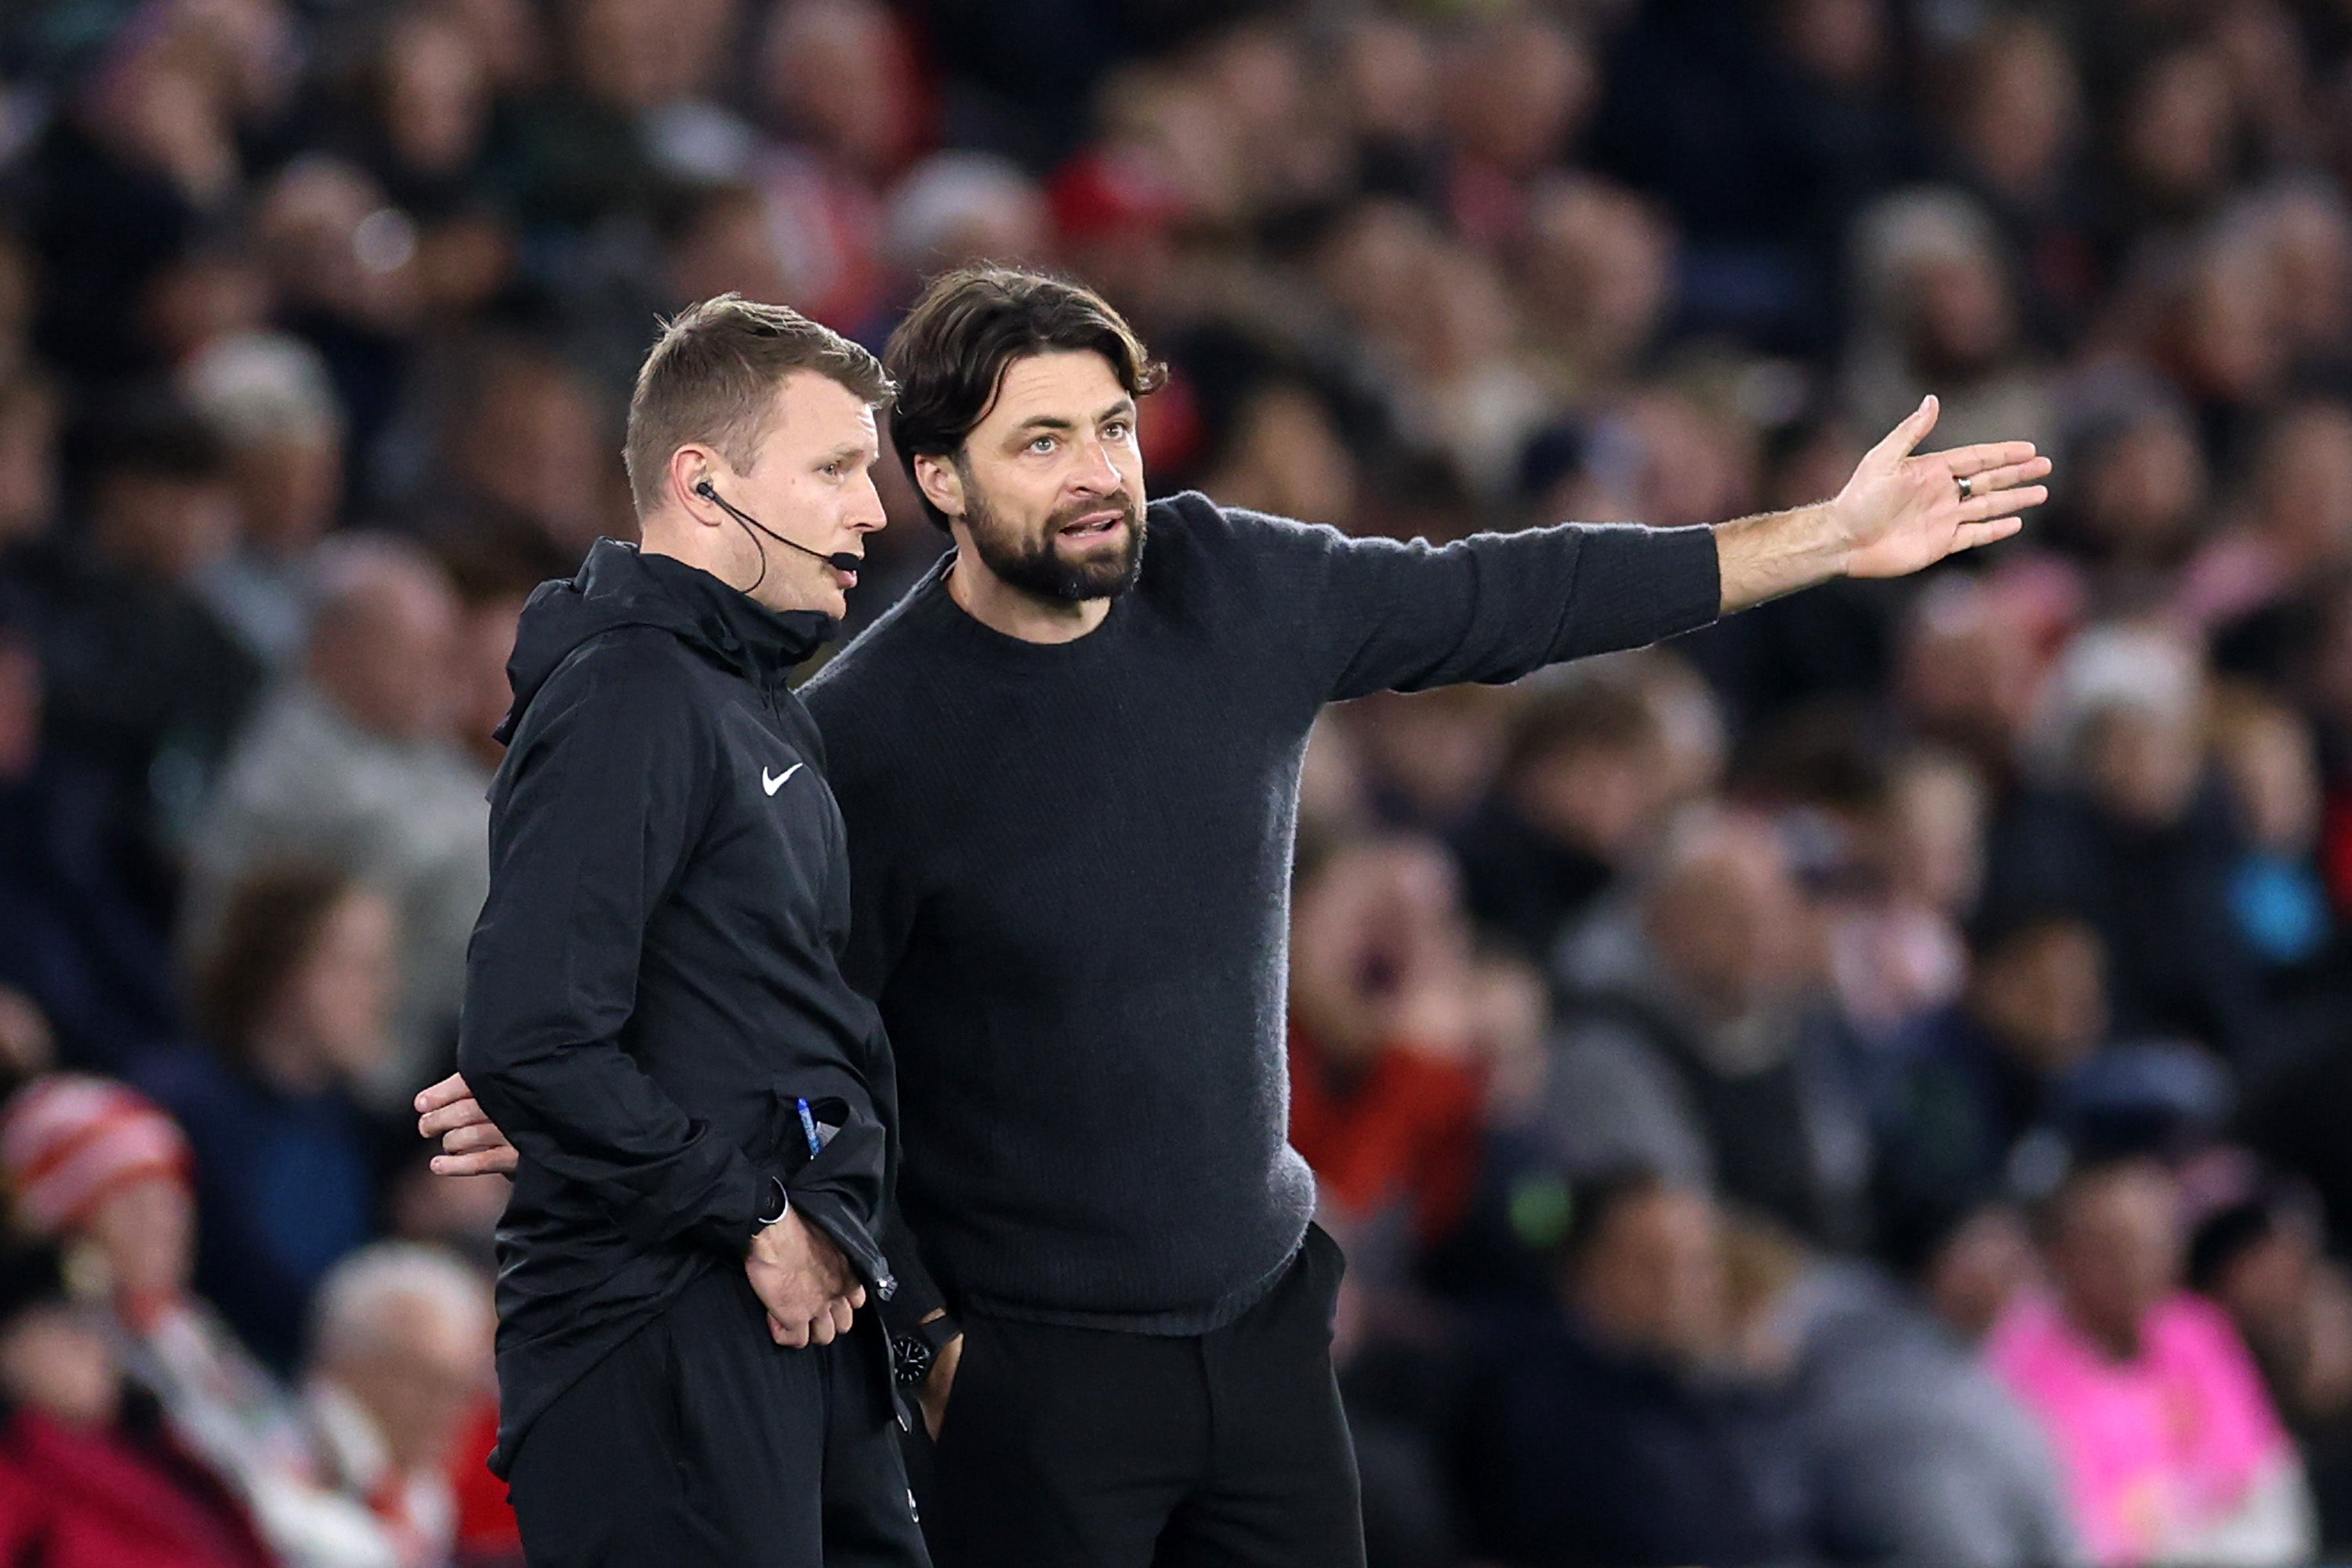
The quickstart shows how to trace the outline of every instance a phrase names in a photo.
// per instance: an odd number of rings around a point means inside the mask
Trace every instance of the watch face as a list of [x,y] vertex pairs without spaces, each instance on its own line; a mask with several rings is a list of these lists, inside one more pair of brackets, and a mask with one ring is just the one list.
[[927,1377],[933,1359],[932,1349],[921,1338],[911,1334],[893,1335],[892,1347],[898,1382],[904,1384],[919,1384]]

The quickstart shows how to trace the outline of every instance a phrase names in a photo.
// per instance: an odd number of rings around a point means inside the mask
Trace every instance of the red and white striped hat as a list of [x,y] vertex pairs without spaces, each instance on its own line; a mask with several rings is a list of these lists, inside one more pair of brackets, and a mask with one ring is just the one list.
[[16,1092],[0,1111],[0,1174],[5,1174],[20,1227],[37,1237],[53,1237],[81,1224],[102,1198],[134,1180],[160,1174],[187,1181],[191,1158],[184,1135],[172,1117],[138,1091],[112,1080],[88,1075],[58,1072],[37,1079]]

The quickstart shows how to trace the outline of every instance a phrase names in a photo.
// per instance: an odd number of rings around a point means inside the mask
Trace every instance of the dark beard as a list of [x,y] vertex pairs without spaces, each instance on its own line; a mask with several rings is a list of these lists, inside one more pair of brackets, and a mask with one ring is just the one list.
[[[996,578],[1013,588],[1040,599],[1068,603],[1119,597],[1134,586],[1139,574],[1146,528],[1144,512],[1123,489],[1082,507],[1066,510],[1052,516],[1041,538],[1025,542],[1015,539],[991,510],[967,472],[964,483],[967,508],[963,518],[980,560]],[[1080,516],[1108,508],[1118,508],[1126,517],[1128,531],[1124,549],[1115,556],[1076,564],[1061,558],[1054,547],[1062,529]]]

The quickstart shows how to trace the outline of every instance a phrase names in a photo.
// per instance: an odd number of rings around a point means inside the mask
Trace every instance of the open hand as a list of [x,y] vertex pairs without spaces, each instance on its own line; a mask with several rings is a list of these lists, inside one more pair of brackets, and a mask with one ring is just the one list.
[[[2022,526],[2018,514],[2048,500],[2047,487],[2036,482],[2050,474],[2052,462],[2027,441],[1983,444],[1927,454],[1915,451],[1937,424],[1940,405],[1932,395],[1864,457],[1832,506],[1843,528],[1848,551],[1844,571],[1854,577],[1895,577],[1919,571],[1953,553],[2009,538]],[[1961,495],[1961,479],[1967,479],[1969,494]]]
[[443,1152],[430,1160],[430,1170],[441,1175],[512,1174],[519,1162],[519,1153],[472,1095],[461,1074],[453,1074],[418,1093],[413,1104],[419,1113],[418,1131],[422,1137],[440,1140]]

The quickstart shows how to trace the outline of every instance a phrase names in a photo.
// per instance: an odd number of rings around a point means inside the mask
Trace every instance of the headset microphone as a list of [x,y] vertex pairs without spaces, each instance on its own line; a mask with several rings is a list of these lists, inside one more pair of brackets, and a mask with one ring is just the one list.
[[[862,556],[849,552],[821,552],[794,542],[767,527],[719,497],[709,479],[698,480],[694,489],[696,493],[718,505],[739,522],[791,548],[824,562],[837,571],[853,574],[860,571],[864,563]],[[762,578],[765,570],[763,552]]]

